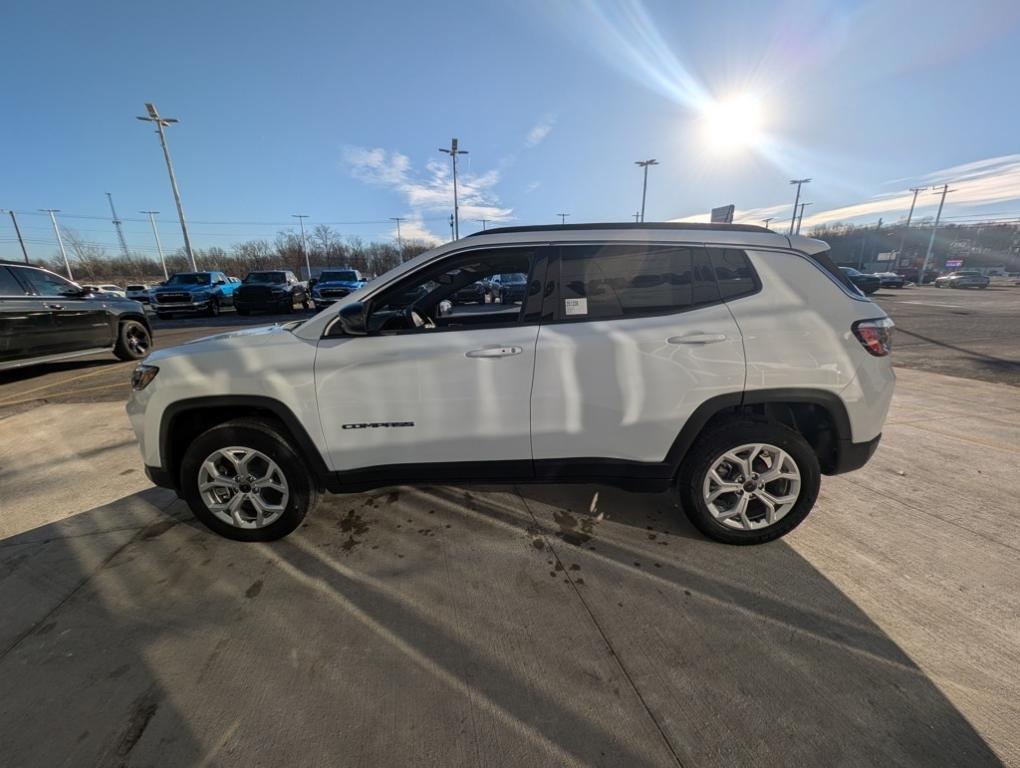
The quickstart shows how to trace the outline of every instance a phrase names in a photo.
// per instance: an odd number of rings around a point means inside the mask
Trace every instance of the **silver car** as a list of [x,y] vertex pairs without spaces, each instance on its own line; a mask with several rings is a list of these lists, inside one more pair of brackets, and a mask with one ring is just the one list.
[[985,289],[989,284],[991,279],[977,271],[957,271],[939,277],[935,279],[934,283],[937,288],[976,288]]

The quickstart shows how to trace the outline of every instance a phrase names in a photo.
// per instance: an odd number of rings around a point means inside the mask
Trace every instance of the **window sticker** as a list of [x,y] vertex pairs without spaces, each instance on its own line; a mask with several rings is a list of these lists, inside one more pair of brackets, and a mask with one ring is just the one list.
[[587,298],[569,298],[564,300],[565,304],[565,316],[573,316],[588,315]]

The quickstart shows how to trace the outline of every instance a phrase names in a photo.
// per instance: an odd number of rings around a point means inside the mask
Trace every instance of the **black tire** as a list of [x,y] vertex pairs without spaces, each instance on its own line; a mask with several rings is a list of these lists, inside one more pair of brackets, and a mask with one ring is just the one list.
[[121,322],[118,327],[118,336],[114,348],[114,353],[117,358],[124,361],[138,360],[144,358],[152,349],[152,338],[149,329],[140,321],[128,319]]
[[[292,446],[277,423],[249,418],[241,418],[217,425],[204,432],[190,444],[183,457],[179,479],[180,494],[188,504],[196,518],[213,531],[227,538],[240,541],[270,541],[284,537],[297,528],[317,501],[318,492],[302,458]],[[262,528],[239,528],[220,519],[209,510],[198,489],[198,474],[203,461],[217,450],[229,446],[247,447],[261,452],[275,462],[286,479],[290,494],[284,511],[278,519]]]
[[[744,545],[764,543],[782,537],[802,522],[811,510],[816,500],[820,484],[820,468],[814,450],[799,433],[777,422],[763,421],[737,421],[724,424],[701,436],[688,452],[678,476],[676,489],[684,512],[695,527],[709,538],[728,544]],[[741,530],[729,527],[715,518],[709,510],[703,491],[706,476],[715,461],[728,451],[751,443],[765,443],[784,450],[795,463],[800,473],[801,488],[797,499],[788,513],[770,526],[750,530]]]
[[248,307],[242,307],[238,306],[236,309],[237,314],[242,316],[246,316],[250,315],[251,311]]
[[303,310],[309,310],[311,307],[310,303],[306,295],[305,297],[303,297],[301,302]]
[[219,316],[220,312],[220,306],[218,298],[214,296],[210,300],[208,308],[205,314],[209,317],[215,317]]
[[285,300],[281,306],[282,313],[290,314],[294,312],[294,307],[293,296],[289,296],[287,300]]

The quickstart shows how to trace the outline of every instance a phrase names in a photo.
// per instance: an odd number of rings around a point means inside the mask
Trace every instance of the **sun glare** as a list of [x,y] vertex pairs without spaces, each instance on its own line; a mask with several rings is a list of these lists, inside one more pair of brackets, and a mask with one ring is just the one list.
[[729,152],[755,147],[761,139],[761,126],[762,118],[760,101],[751,94],[744,94],[711,103],[703,109],[703,119],[705,134],[708,144],[717,151]]

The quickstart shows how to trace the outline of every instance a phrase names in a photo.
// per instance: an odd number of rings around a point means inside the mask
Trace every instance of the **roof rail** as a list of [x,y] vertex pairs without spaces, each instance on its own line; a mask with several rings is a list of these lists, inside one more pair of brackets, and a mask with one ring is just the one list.
[[581,223],[501,227],[482,230],[472,233],[466,237],[499,234],[538,232],[563,232],[583,230],[686,230],[750,232],[779,234],[774,231],[758,225],[736,224],[683,222],[603,223]]

